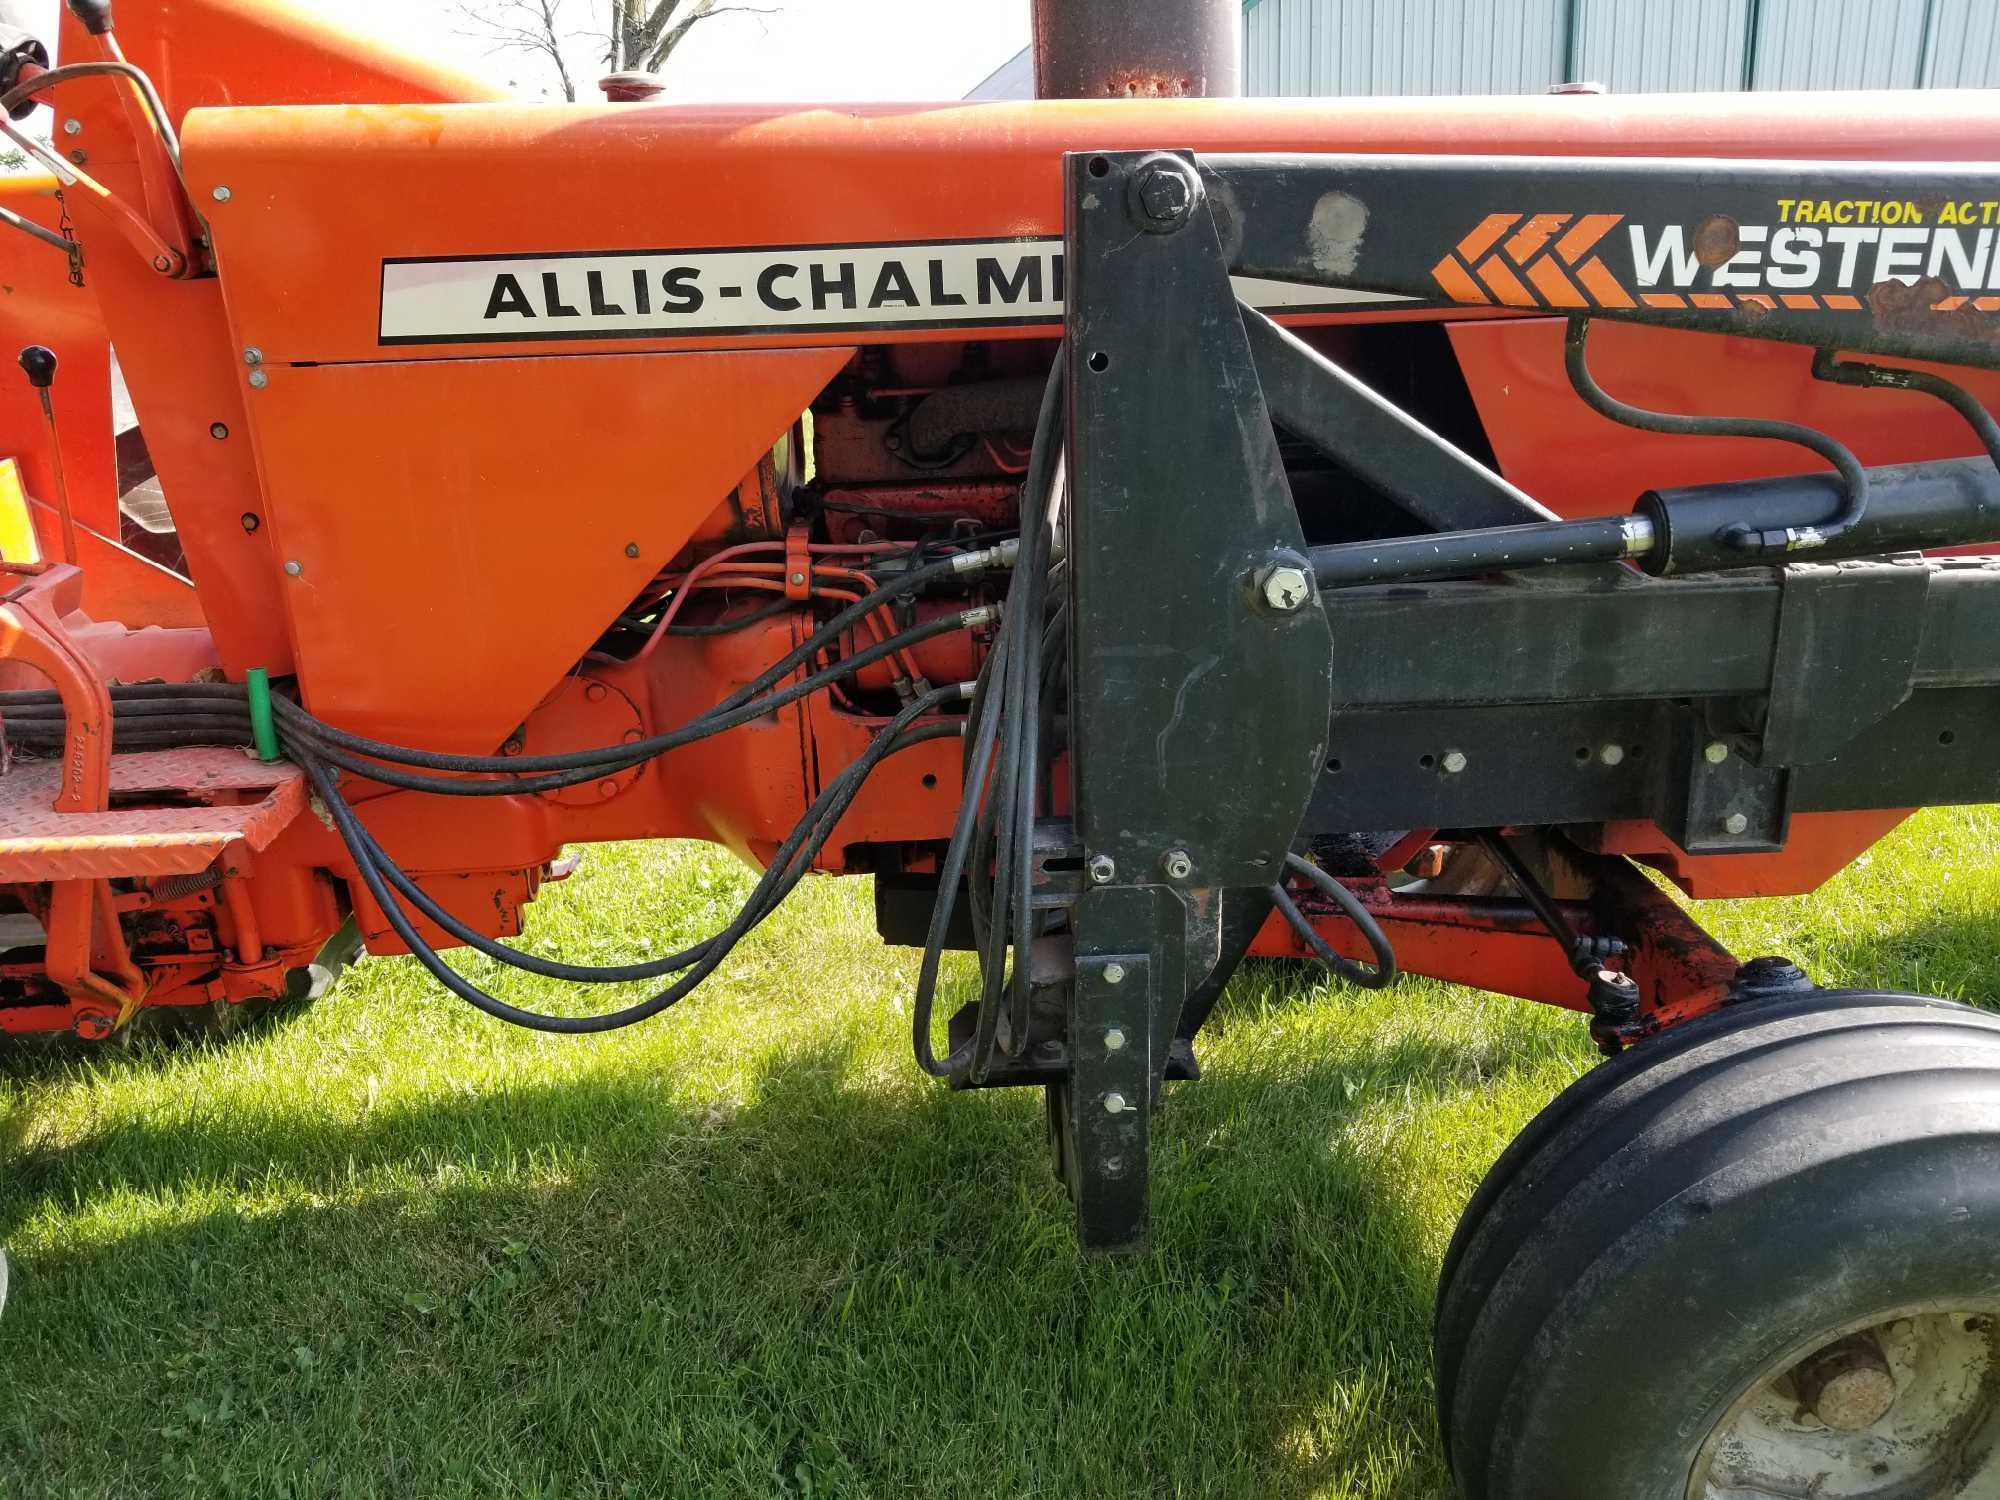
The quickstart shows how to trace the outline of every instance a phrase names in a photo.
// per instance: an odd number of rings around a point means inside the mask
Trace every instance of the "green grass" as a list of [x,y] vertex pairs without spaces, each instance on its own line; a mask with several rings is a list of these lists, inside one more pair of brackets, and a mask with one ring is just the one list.
[[[874,943],[864,883],[813,882],[692,1001],[646,1028],[603,1039],[542,1038],[485,1022],[404,961],[368,962],[319,1005],[223,1044],[14,1060],[0,1078],[0,1230],[14,1257],[13,1300],[0,1324],[0,1493],[295,1496],[1432,1496],[1445,1489],[1429,1414],[1428,1323],[1434,1272],[1460,1205],[1509,1136],[1594,1059],[1575,1017],[1421,980],[1383,996],[1330,988],[1301,967],[1253,964],[1232,987],[1203,1050],[1208,1079],[1171,1090],[1157,1127],[1156,1248],[1131,1260],[1082,1259],[1045,1158],[1038,1099],[1021,1092],[956,1097],[918,1078],[905,1058],[911,956]],[[1981,1000],[2000,995],[2000,815],[1975,810],[1921,815],[1815,898],[1706,907],[1709,924],[1744,953],[1786,951],[1830,984],[1879,984]],[[601,850],[535,909],[537,946],[586,962],[697,934],[731,909],[749,882],[730,862],[686,845]]]

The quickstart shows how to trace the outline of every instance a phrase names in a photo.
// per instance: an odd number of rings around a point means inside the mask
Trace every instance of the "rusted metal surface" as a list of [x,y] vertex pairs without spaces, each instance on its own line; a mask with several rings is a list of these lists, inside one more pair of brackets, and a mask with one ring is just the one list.
[[1039,98],[1153,98],[1233,97],[1241,93],[1240,10],[1236,0],[1036,0],[1033,8],[1036,93]]
[[1593,902],[1600,923],[1610,928],[1629,945],[1623,968],[1640,984],[1641,1004],[1638,1034],[1653,1034],[1719,1007],[1727,997],[1742,963],[1694,921],[1685,909],[1636,867],[1622,860],[1604,860],[1596,865],[1597,892]]
[[1870,1334],[1864,1331],[1835,1341],[1805,1358],[1793,1371],[1801,1406],[1835,1431],[1856,1432],[1869,1427],[1886,1415],[1896,1399],[1897,1384],[1881,1349]]
[[188,749],[120,754],[111,763],[109,811],[59,814],[49,806],[63,770],[57,762],[21,762],[0,783],[0,881],[33,882],[186,874],[202,871],[232,844],[262,850],[306,808],[304,776],[294,764],[255,762],[240,750]]
[[[1399,896],[1383,884],[1356,887],[1356,893],[1389,937],[1405,970],[1582,1011],[1590,1009],[1589,985],[1574,969],[1569,956],[1526,902],[1482,897]],[[1589,899],[1557,901],[1562,918],[1577,933],[1588,938],[1618,938],[1627,948],[1621,966],[1641,987],[1640,1015],[1632,1035],[1651,1035],[1722,1005],[1738,973],[1739,961],[1695,923],[1678,903],[1626,860],[1583,858],[1576,866],[1595,885]],[[1358,932],[1331,904],[1307,895],[1299,903],[1323,937],[1343,955],[1365,959],[1370,951]],[[1275,914],[1259,935],[1251,951],[1271,956],[1311,957],[1306,947]]]

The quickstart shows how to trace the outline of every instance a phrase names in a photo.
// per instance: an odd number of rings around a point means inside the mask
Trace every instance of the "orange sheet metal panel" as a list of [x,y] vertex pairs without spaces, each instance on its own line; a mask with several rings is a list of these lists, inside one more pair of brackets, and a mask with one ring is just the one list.
[[[1048,256],[1063,226],[1059,157],[1065,150],[1157,146],[1211,150],[1377,151],[1986,160],[2000,156],[2000,97],[1906,93],[1838,96],[1782,95],[1312,101],[1083,101],[883,107],[421,106],[196,111],[186,122],[188,176],[212,223],[236,333],[277,361],[377,359],[383,351],[385,262],[394,302],[421,259],[659,254],[653,270],[664,278],[676,253],[815,247],[852,253],[818,258],[827,277],[853,261],[867,300],[871,248],[894,245],[937,326],[973,326],[977,303],[950,304],[967,286],[951,242],[1038,241]],[[768,334],[721,315],[723,290],[734,284],[752,312],[756,283],[732,279],[728,261],[708,260],[691,283],[705,294],[681,335],[628,341],[578,336],[563,349],[854,342],[855,333],[824,322]],[[562,268],[536,264],[517,269],[536,314],[494,318],[489,330],[587,328],[590,319],[554,310],[540,280]],[[552,344],[417,342],[393,346],[402,354],[490,353]],[[881,339],[939,337],[915,325],[890,285]],[[572,273],[556,300],[583,313],[584,288]],[[947,262],[938,297],[926,283],[932,258]],[[804,261],[779,295],[799,293]]]
[[[37,395],[15,365],[15,356],[28,344],[46,345],[58,355],[59,369],[51,396],[63,442],[64,471],[75,521],[115,537],[119,533],[115,457],[110,443],[112,419],[109,345],[100,308],[88,289],[71,286],[66,255],[7,229],[4,275],[0,275],[0,452],[19,461],[21,482],[31,497],[53,502],[55,488],[46,421]],[[53,178],[27,174],[0,179],[0,205],[47,229],[56,230],[63,223]]]
[[482,753],[495,750],[689,536],[847,358],[846,349],[745,355],[657,354],[269,368],[269,383],[247,402],[266,489],[266,524],[302,684],[313,711],[343,727],[405,743]]
[[[1586,407],[1569,384],[1563,365],[1563,319],[1452,322],[1450,336],[1502,474],[1563,515],[1623,513],[1644,490],[1792,474],[1829,468],[1814,454],[1790,443],[1769,440],[1702,438],[1643,432],[1611,421]],[[1593,324],[1589,362],[1601,385],[1625,401],[1668,412],[1777,418],[1838,437],[1867,465],[1901,464],[1984,452],[1971,428],[1946,404],[1922,393],[1851,388],[1810,378],[1811,348],[1771,341],[1606,322]],[[1967,387],[1991,409],[2000,410],[2000,371],[1923,365]]]

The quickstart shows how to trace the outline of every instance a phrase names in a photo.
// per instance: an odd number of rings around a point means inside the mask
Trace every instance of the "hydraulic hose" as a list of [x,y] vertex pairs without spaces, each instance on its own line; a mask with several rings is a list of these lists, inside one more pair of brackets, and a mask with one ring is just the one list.
[[[555,977],[586,977],[587,982],[611,982],[620,971],[641,978],[684,969],[683,977],[652,997],[614,1011],[588,1016],[560,1016],[526,1010],[489,993],[452,970],[421,936],[395,896],[375,855],[380,851],[338,791],[328,769],[309,754],[302,763],[355,860],[359,874],[395,932],[416,957],[449,990],[493,1018],[530,1029],[559,1034],[594,1034],[620,1029],[653,1017],[684,998],[767,916],[805,873],[873,767],[904,744],[904,735],[916,718],[962,692],[957,686],[934,691],[908,707],[870,742],[869,749],[824,789],[765,870],[749,900],[727,926],[704,942],[654,963]],[[547,973],[539,961],[481,938],[473,946],[516,967]],[[438,908],[426,898],[418,904],[428,915]]]
[[1774,419],[1692,416],[1651,411],[1624,402],[1606,392],[1596,381],[1587,363],[1586,344],[1590,319],[1570,317],[1565,340],[1565,368],[1574,390],[1592,409],[1612,421],[1644,431],[1673,435],[1769,439],[1803,446],[1826,460],[1841,476],[1845,501],[1829,519],[1758,530],[1745,526],[1732,534],[1731,545],[1750,554],[1777,554],[1821,548],[1854,527],[1865,514],[1869,496],[1868,474],[1850,449],[1813,428]]
[[726,710],[720,707],[673,731],[625,745],[567,755],[504,757],[451,757],[422,752],[427,759],[470,761],[504,770],[525,764],[562,767],[543,775],[511,776],[488,780],[412,773],[347,752],[347,742],[356,737],[327,729],[296,706],[274,698],[285,743],[300,745],[325,761],[363,777],[398,788],[464,796],[501,796],[537,793],[592,781],[758,719],[905,647],[991,618],[983,608],[929,621],[866,648],[777,691]]
[[1040,782],[1040,684],[1045,630],[1044,602],[1052,556],[1050,521],[1061,449],[1061,421],[1067,364],[1060,344],[1043,393],[1021,505],[1021,548],[1005,607],[1005,626],[978,684],[966,754],[963,798],[942,863],[912,1008],[913,1051],[920,1069],[933,1076],[948,1076],[952,1066],[937,1057],[931,1035],[944,944],[955,912],[960,879],[968,877],[980,969],[980,991],[969,1062],[972,1079],[984,1079],[997,1052],[1001,1001],[1010,991],[1017,1038],[1024,1039],[1030,998],[1034,936],[1032,832]]
[[1301,875],[1333,901],[1360,932],[1375,956],[1372,968],[1349,959],[1332,948],[1306,918],[1279,881],[1269,888],[1269,895],[1294,932],[1310,947],[1320,962],[1339,977],[1365,988],[1382,989],[1392,985],[1400,973],[1392,946],[1371,913],[1347,887],[1320,868],[1296,854],[1286,854],[1286,872]]
[[[468,926],[437,902],[388,857],[372,834],[358,819],[353,821],[360,848],[349,851],[369,859],[412,907],[461,943],[503,963],[540,976],[582,983],[615,983],[659,978],[686,968],[705,953],[711,938],[667,956],[633,964],[584,966],[543,959],[506,946]],[[959,736],[958,723],[910,727],[915,718],[961,695],[961,687],[939,688],[906,709],[871,742],[871,748],[844,770],[828,790],[844,785],[843,778],[854,783],[835,815],[836,820],[868,772],[890,753],[933,739]],[[760,904],[773,878],[791,865],[794,853],[817,825],[815,810],[810,810],[775,853],[746,906]]]
[[[929,583],[991,567],[1010,567],[1016,550],[1011,543],[973,553],[965,553],[904,573],[845,608],[751,682],[736,690],[693,724],[636,742],[562,754],[515,757],[458,755],[418,750],[350,734],[314,720],[300,706],[276,699],[280,717],[293,725],[308,726],[323,745],[394,764],[463,773],[498,773],[521,781],[522,773],[600,767],[620,769],[754,719],[858,668],[913,644],[970,624],[962,615],[924,623],[885,642],[879,642],[819,674],[765,699],[757,697],[837,641],[851,626],[883,604]],[[509,791],[549,789],[572,782],[549,782],[542,786],[512,786]],[[713,723],[719,718],[727,721],[698,734],[694,727]],[[416,789],[437,789],[445,784],[431,781]],[[508,794],[468,790],[467,795]],[[467,787],[503,783],[463,783]]]
[[[1033,941],[1032,836],[1040,780],[1041,680],[1058,627],[1044,617],[1063,364],[1059,358],[1046,391],[1023,506],[1026,538],[911,565],[840,611],[751,681],[687,724],[636,742],[552,756],[460,756],[395,745],[327,725],[286,697],[271,699],[283,747],[303,768],[352,858],[356,873],[405,947],[452,993],[496,1020],[548,1032],[589,1035],[637,1024],[683,999],[775,908],[810,868],[866,779],[884,757],[925,740],[961,732],[962,723],[918,725],[917,721],[968,691],[958,685],[930,691],[907,706],[824,788],[779,848],[736,917],[711,937],[671,954],[633,964],[573,965],[525,954],[489,938],[447,911],[389,857],[338,788],[337,770],[395,788],[467,796],[531,794],[596,779],[758,719],[927,639],[1001,618],[1003,638],[982,671],[964,796],[946,854],[946,890],[957,892],[1005,724],[1004,787],[992,787],[993,837],[1005,904],[990,951],[981,1017],[985,1061],[990,1061],[1010,946],[1016,1014],[1026,1015]],[[147,684],[113,689],[115,740],[123,746],[248,742],[252,722],[242,684]],[[418,931],[412,910],[460,942],[502,963],[540,976],[581,983],[615,983],[679,976],[650,998],[596,1016],[560,1016],[531,1011],[489,993],[453,970]],[[813,662],[881,606],[945,580],[985,569],[1012,567],[1023,550],[1028,565],[1009,591],[1022,616],[979,606],[919,624],[815,669]],[[0,714],[23,743],[58,746],[67,724],[57,694],[0,693]],[[928,1073],[943,1071],[927,1039],[943,936],[952,902],[942,899],[934,912],[915,1020],[920,1061]]]

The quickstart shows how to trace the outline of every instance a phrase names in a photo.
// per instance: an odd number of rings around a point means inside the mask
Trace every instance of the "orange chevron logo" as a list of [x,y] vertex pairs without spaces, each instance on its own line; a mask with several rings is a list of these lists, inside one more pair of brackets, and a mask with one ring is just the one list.
[[1625,217],[1621,214],[1494,214],[1489,215],[1433,267],[1433,278],[1453,302],[1537,309],[1632,308],[1639,304],[1592,251],[1598,241]]

